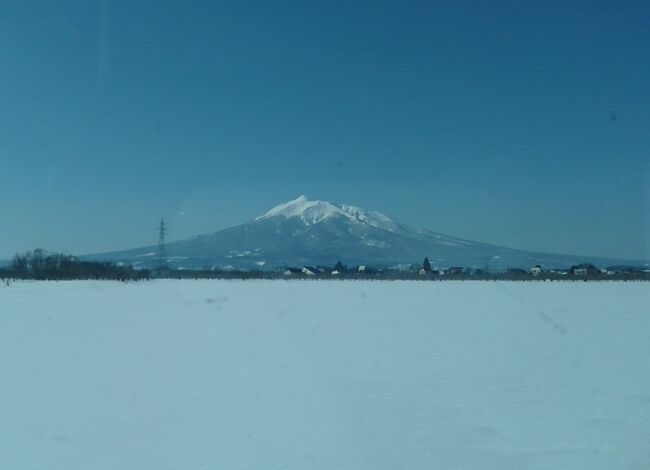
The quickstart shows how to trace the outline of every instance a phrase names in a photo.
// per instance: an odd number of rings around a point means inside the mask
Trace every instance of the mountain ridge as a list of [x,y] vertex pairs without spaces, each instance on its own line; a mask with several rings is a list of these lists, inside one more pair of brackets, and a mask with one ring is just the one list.
[[[184,269],[221,269],[266,270],[288,266],[333,265],[339,260],[348,265],[370,265],[382,268],[406,264],[418,264],[427,256],[434,266],[464,266],[500,270],[511,268],[529,268],[537,264],[549,267],[560,268],[584,262],[602,265],[645,262],[605,257],[567,255],[521,250],[463,239],[424,229],[413,229],[377,211],[368,211],[356,206],[311,200],[302,195],[296,199],[277,205],[249,222],[214,232],[172,242],[165,244],[170,267]],[[147,268],[152,266],[157,246],[151,245],[146,247],[82,256],[87,259],[129,263],[137,267]]]

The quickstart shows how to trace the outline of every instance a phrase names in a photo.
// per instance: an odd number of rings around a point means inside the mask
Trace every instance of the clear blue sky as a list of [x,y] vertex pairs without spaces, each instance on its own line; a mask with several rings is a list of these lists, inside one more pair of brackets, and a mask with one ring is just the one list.
[[425,1],[114,1],[46,1],[4,0],[0,10],[0,256],[38,247],[80,254],[156,243],[156,223],[162,215],[170,221],[172,239],[209,232],[248,220],[276,204],[301,195],[375,209],[405,223],[471,239],[536,250],[650,259],[650,3],[646,1],[443,2]]

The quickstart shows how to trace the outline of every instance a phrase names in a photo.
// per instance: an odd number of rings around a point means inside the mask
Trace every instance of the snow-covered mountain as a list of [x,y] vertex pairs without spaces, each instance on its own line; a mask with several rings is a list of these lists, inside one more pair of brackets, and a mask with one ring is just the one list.
[[336,205],[328,202],[308,200],[306,196],[302,195],[299,198],[279,205],[273,208],[263,215],[254,219],[258,221],[275,217],[283,217],[286,219],[294,217],[298,217],[303,224],[307,226],[326,221],[329,219],[340,218],[346,219],[353,224],[364,224],[391,232],[395,232],[399,229],[399,225],[389,218],[380,212],[372,211],[367,212],[358,207],[349,205]]
[[[387,267],[421,262],[426,255],[434,266],[470,266],[493,269],[500,269],[516,267],[528,268],[536,264],[551,267],[562,267],[585,261],[601,264],[618,264],[621,260],[530,252],[466,240],[427,230],[415,230],[397,222],[379,212],[365,210],[355,206],[310,200],[304,196],[276,206],[264,214],[247,223],[217,232],[168,243],[166,249],[170,266],[180,268],[250,269],[271,269],[284,266],[333,265],[339,260],[348,265],[370,265],[378,267]],[[132,263],[137,267],[150,267],[156,251],[156,245],[131,250],[84,256],[84,258]]]

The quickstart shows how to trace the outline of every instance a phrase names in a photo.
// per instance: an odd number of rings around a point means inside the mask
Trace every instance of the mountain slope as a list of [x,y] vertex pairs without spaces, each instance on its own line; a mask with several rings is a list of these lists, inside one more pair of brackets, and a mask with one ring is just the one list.
[[[621,260],[530,252],[470,241],[426,230],[414,230],[376,211],[367,211],[355,206],[334,204],[321,201],[310,201],[304,195],[296,199],[276,206],[263,215],[247,223],[216,232],[166,244],[170,266],[178,268],[257,269],[270,269],[283,266],[332,265],[338,260],[349,265],[365,264],[380,267],[388,267],[400,264],[420,263],[426,255],[434,266],[471,266],[494,269],[514,267],[528,268],[536,264],[552,267],[562,267],[587,261],[602,265],[620,263]],[[131,250],[86,256],[85,258],[124,262],[143,267],[150,267],[156,251],[155,245]]]

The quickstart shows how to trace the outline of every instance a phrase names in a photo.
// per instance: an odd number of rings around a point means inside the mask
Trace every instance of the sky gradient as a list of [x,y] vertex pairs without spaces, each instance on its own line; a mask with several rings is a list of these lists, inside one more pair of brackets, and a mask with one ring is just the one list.
[[0,257],[38,247],[78,254],[121,249],[156,243],[156,222],[163,216],[169,221],[172,240],[209,232],[247,221],[279,203],[299,196],[351,204],[380,211],[406,224],[475,240],[540,251],[650,260],[650,3],[643,1],[578,2],[360,1],[341,2],[281,1],[68,1],[48,2],[9,0],[0,5]]

